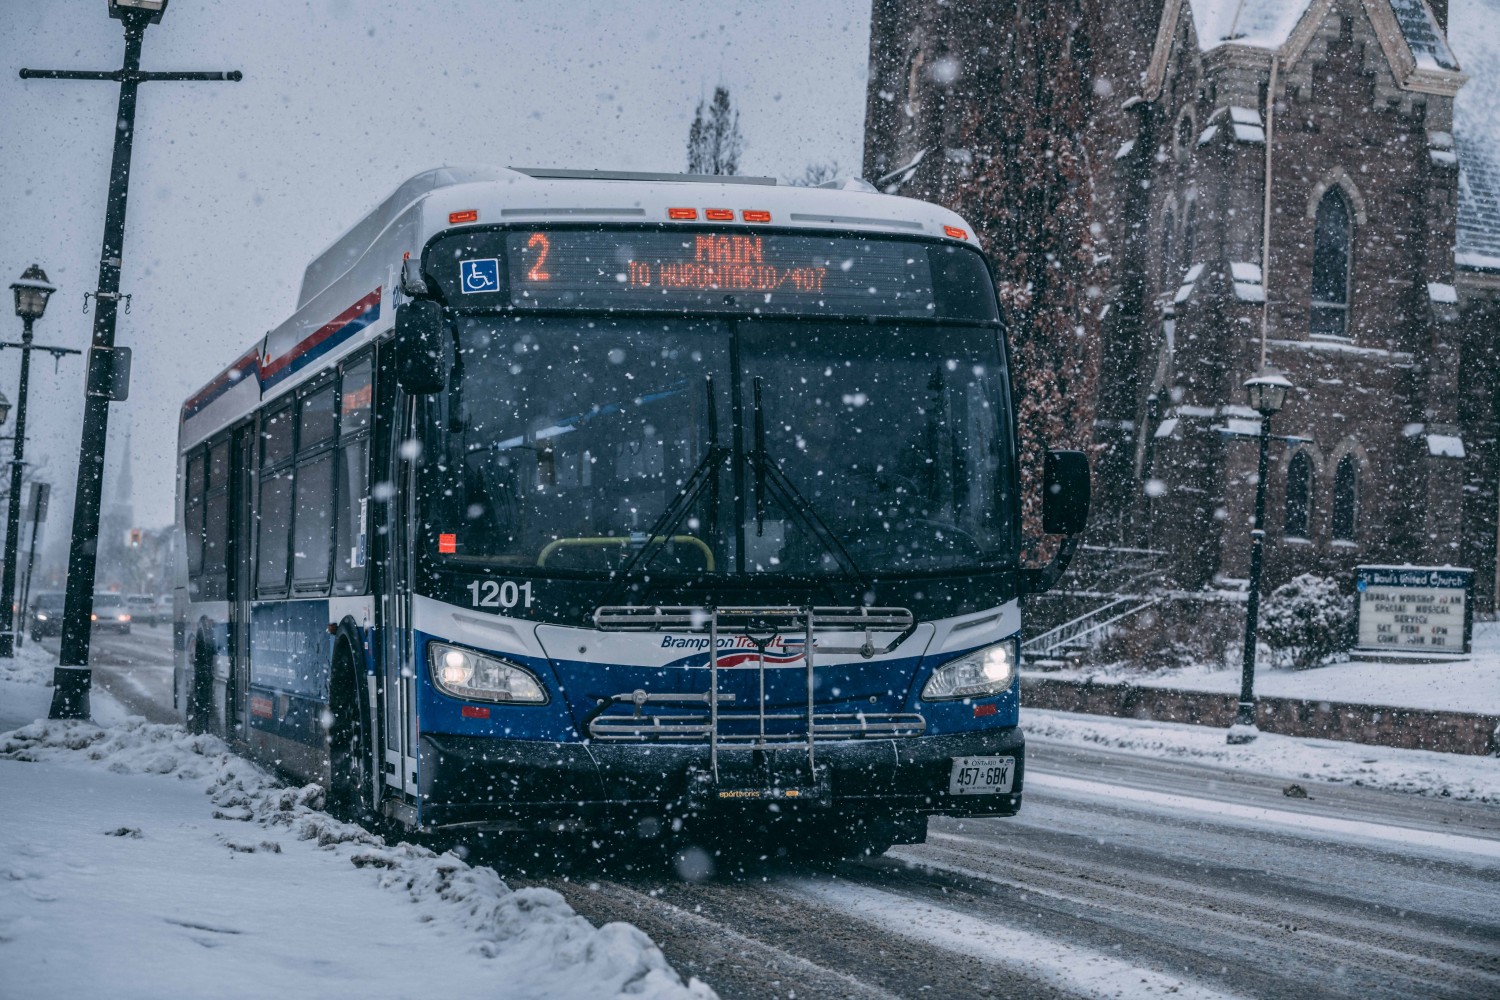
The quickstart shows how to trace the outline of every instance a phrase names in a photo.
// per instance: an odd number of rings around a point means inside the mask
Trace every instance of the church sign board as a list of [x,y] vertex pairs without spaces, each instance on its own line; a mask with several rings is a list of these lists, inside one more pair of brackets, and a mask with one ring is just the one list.
[[1358,630],[1356,650],[1371,652],[1392,652],[1409,656],[1413,654],[1461,655],[1470,652],[1472,628],[1471,586],[1472,572],[1468,569],[1404,566],[1367,566],[1356,566],[1356,589],[1358,601]]

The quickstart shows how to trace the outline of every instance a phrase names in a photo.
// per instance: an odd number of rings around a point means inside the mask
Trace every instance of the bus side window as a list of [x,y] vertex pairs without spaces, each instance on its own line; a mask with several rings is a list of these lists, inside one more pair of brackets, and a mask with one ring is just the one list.
[[203,569],[203,556],[205,469],[205,451],[201,448],[194,451],[187,461],[184,485],[184,514],[186,555],[191,599],[198,599]]
[[333,540],[333,457],[332,442],[335,429],[335,404],[334,385],[330,382],[304,397],[299,403],[298,424],[298,453],[293,511],[292,582],[294,589],[301,593],[321,593],[327,590]]
[[287,468],[277,472],[262,471],[258,499],[257,576],[256,592],[259,597],[280,596],[285,593],[288,567],[288,539],[291,517],[292,485],[292,469]]
[[368,496],[369,435],[373,382],[373,369],[371,359],[367,356],[347,365],[342,375],[340,394],[339,444],[337,464],[337,521],[335,559],[335,592],[341,594],[362,594],[366,588],[365,568],[368,556],[370,515]]
[[337,495],[339,499],[336,570],[337,592],[343,594],[363,593],[369,540],[368,477],[368,435],[362,435],[341,443],[339,450]]
[[224,600],[227,596],[228,568],[227,557],[229,441],[225,439],[211,446],[209,450],[207,493],[204,509],[204,542],[202,558],[202,579],[198,596],[203,600]]
[[261,454],[260,465],[264,468],[275,466],[292,455],[292,427],[291,410],[289,406],[263,417],[261,427]]
[[293,584],[300,591],[321,591],[327,588],[332,540],[333,476],[333,450],[325,449],[317,457],[298,466],[295,487],[293,563]]
[[260,471],[257,504],[256,593],[259,597],[284,596],[287,589],[291,516],[293,470],[289,464],[293,450],[293,409],[288,405],[272,413],[262,415],[260,427]]

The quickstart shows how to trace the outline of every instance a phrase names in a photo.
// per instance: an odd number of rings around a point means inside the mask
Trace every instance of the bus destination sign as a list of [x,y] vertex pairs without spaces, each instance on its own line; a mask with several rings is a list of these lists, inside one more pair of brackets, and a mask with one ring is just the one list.
[[1464,569],[1404,566],[1360,566],[1356,568],[1356,589],[1358,597],[1358,646],[1359,650],[1412,653],[1463,654],[1469,650],[1470,621],[1468,599],[1472,571]]
[[511,304],[518,307],[569,308],[685,309],[745,313],[796,313],[930,317],[936,308],[932,273],[926,245],[890,240],[772,234],[679,231],[619,232],[550,230],[508,233],[506,243]]

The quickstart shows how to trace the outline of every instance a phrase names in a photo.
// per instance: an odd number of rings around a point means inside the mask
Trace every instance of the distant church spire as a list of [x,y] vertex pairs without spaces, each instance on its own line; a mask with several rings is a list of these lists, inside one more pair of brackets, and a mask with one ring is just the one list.
[[128,508],[132,506],[133,488],[131,465],[132,448],[131,443],[131,430],[127,428],[125,444],[116,489],[116,501],[120,506]]

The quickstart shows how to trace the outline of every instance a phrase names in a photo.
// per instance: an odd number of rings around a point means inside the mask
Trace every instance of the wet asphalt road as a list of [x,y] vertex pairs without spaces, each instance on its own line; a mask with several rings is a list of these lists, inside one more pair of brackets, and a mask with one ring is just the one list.
[[538,859],[495,857],[507,879],[555,888],[592,921],[630,920],[656,939],[681,973],[705,979],[725,998],[1149,996],[1500,998],[1500,809],[1305,781],[1310,799],[1287,799],[1282,780],[1034,742],[1025,807],[1014,819],[932,820],[927,845],[896,848],[880,860],[834,865],[754,864],[692,884],[649,864],[623,877],[614,863],[526,877]]
[[[129,713],[142,715],[151,722],[172,723],[179,720],[172,706],[172,624],[163,623],[158,625],[134,625],[129,633],[96,632],[91,637],[89,660],[94,673],[93,683],[109,691]],[[55,658],[58,652],[59,638],[47,637],[41,643]]]
[[[655,848],[606,858],[594,844],[526,842],[482,854],[511,884],[554,888],[592,921],[628,920],[656,939],[680,973],[705,980],[724,998],[1178,996],[1404,998],[1500,998],[1500,808],[1302,780],[1310,799],[1284,797],[1285,780],[1032,741],[1025,806],[1017,818],[971,820],[933,819],[927,844],[895,848],[879,860],[825,864],[719,858],[708,877],[686,881]],[[171,722],[170,626],[94,637],[95,678],[134,712]]]

